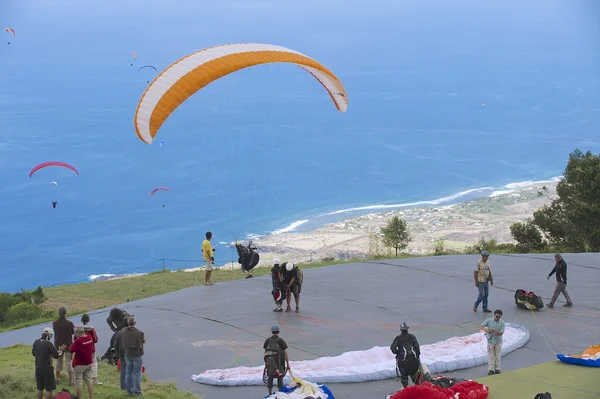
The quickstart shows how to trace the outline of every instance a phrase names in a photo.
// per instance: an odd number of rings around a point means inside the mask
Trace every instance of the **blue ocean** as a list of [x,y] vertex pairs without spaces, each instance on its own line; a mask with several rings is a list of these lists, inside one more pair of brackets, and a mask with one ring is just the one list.
[[[183,268],[198,266],[205,232],[213,231],[217,264],[238,259],[228,243],[254,236],[317,227],[338,210],[389,204],[460,201],[515,182],[548,179],[561,174],[573,149],[600,151],[600,3],[595,0],[459,0],[345,1],[231,0],[205,1],[191,0],[0,0],[0,181],[0,291],[14,291],[44,285],[85,281],[102,274],[144,273],[164,267]],[[138,139],[132,121],[140,97],[156,74],[187,54],[215,45],[246,42],[282,45],[318,60],[336,74],[348,91],[349,111],[338,112],[324,88],[305,71],[293,65],[273,64],[252,67],[224,77],[195,94],[171,115],[150,146]],[[47,167],[28,177],[32,167],[46,161],[62,161],[77,168],[79,175],[66,168]],[[157,186],[171,189],[149,195]]]

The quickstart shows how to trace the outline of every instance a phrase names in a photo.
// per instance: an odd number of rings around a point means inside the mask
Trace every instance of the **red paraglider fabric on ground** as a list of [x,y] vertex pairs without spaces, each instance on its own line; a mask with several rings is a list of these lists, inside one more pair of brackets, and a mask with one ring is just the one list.
[[487,386],[478,383],[474,381],[462,381],[448,388],[442,388],[425,381],[422,385],[411,386],[403,389],[391,395],[389,399],[486,399],[488,396],[488,390]]

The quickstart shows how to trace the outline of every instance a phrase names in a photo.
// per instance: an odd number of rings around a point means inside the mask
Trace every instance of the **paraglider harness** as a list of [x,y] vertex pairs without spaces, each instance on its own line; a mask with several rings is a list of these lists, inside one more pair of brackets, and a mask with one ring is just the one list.
[[[280,347],[278,343],[278,337],[273,337],[273,336],[269,338],[269,342],[265,351],[264,359],[265,365],[263,373],[263,383],[267,385],[269,376],[268,373],[268,367],[270,362],[275,365],[275,367],[277,370],[283,357],[283,352]],[[278,377],[284,377],[288,371],[285,367],[284,370],[278,370],[280,373]]]
[[115,307],[116,308],[111,309],[107,322],[113,332],[113,334],[110,340],[109,346],[105,353],[101,358],[101,360],[106,360],[110,364],[116,365],[120,357],[115,348],[115,341],[117,333],[122,329],[127,327],[125,319],[132,316],[128,312]]
[[251,270],[258,264],[260,259],[260,255],[256,251],[257,248],[252,246],[252,241],[250,241],[247,247],[241,244],[236,244],[236,248],[239,256],[238,262],[242,267],[242,271],[249,274],[246,278],[252,278]]
[[417,357],[412,345],[409,345],[403,341],[402,345],[399,345],[399,351],[396,357],[396,371],[397,381],[400,381],[402,374],[402,370],[406,374],[407,363],[412,360],[418,362],[417,381],[413,381],[416,385],[420,385],[423,381],[423,368],[419,358]]
[[544,307],[544,303],[542,298],[532,292],[528,292],[522,289],[517,289],[514,296],[516,306],[523,309],[530,310],[539,310]]

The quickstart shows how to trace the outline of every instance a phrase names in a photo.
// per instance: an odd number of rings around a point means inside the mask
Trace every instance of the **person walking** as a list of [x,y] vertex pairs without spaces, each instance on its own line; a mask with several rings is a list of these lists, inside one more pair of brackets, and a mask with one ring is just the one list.
[[489,262],[489,252],[485,250],[481,252],[481,259],[477,261],[474,271],[474,279],[475,285],[478,289],[478,296],[472,310],[476,313],[479,305],[483,300],[483,311],[487,313],[491,313],[491,311],[488,307],[489,284],[493,286],[493,278]]
[[263,346],[265,352],[264,354],[266,382],[269,395],[272,394],[274,379],[277,378],[277,387],[280,392],[283,388],[283,379],[286,373],[290,368],[287,351],[287,343],[279,335],[280,330],[279,326],[276,324],[271,327],[272,336],[266,339]]
[[214,249],[213,249],[210,241],[212,238],[212,232],[205,232],[206,239],[203,241],[202,246],[203,256],[205,263],[206,270],[205,275],[205,285],[210,285],[214,284],[210,281],[214,263]]
[[420,353],[420,346],[415,336],[407,331],[410,329],[406,322],[403,322],[401,326],[401,334],[395,337],[391,345],[390,349],[396,356],[397,370],[400,374],[400,379],[404,388],[408,387],[409,376],[415,385],[419,385]]
[[125,349],[126,361],[126,383],[127,391],[129,396],[142,396],[141,386],[142,378],[142,367],[144,351],[143,347],[145,343],[145,336],[143,332],[136,328],[136,318],[132,316],[128,318],[128,328],[124,330],[121,337],[122,343]]
[[554,304],[558,297],[561,293],[565,296],[566,302],[563,306],[567,307],[571,307],[573,305],[570,297],[566,289],[567,283],[567,265],[566,263],[560,254],[555,254],[555,259],[556,263],[554,267],[550,273],[547,277],[548,280],[555,272],[557,282],[556,287],[554,293],[550,302],[547,306],[549,308],[553,308]]
[[[64,345],[69,348],[73,342],[74,328],[74,324],[66,318],[67,310],[64,306],[58,309],[59,318],[53,322],[54,340],[55,349]],[[57,361],[56,366],[56,381],[58,385],[60,382],[60,375],[63,368],[66,368],[69,378],[69,385],[73,385],[72,355],[70,351],[64,351]]]
[[32,354],[35,358],[35,375],[37,388],[36,399],[43,399],[45,389],[45,399],[52,399],[52,391],[56,389],[56,381],[54,373],[54,368],[52,362],[52,358],[57,359],[61,356],[63,351],[68,348],[64,344],[57,349],[52,343],[53,332],[51,328],[45,328],[40,338],[35,341],[32,347]]
[[83,381],[86,385],[88,390],[89,399],[93,399],[94,390],[92,374],[93,352],[93,345],[94,345],[92,337],[85,332],[83,326],[77,326],[75,329],[75,334],[76,338],[69,348],[69,352],[73,353],[73,376],[78,399],[83,399]]
[[494,311],[494,317],[486,319],[480,326],[480,331],[485,331],[488,342],[488,375],[499,374],[501,365],[502,340],[502,336],[505,330],[505,323],[502,319],[503,311],[499,309]]

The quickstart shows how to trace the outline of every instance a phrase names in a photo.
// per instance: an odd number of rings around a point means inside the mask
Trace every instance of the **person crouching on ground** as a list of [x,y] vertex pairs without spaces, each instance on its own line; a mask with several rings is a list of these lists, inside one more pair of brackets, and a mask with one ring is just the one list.
[[298,270],[294,263],[290,262],[286,262],[284,268],[282,268],[282,272],[283,282],[285,286],[286,290],[286,301],[287,305],[286,312],[290,312],[291,310],[290,303],[291,305],[291,294],[293,294],[296,306],[295,311],[297,314],[299,311],[299,287],[297,282],[298,278]]
[[272,336],[265,341],[263,347],[265,351],[264,357],[265,365],[266,380],[269,395],[272,394],[274,378],[277,378],[277,387],[280,392],[283,388],[283,379],[286,373],[290,368],[287,351],[287,344],[279,335],[280,330],[278,325],[273,325],[271,328]]
[[284,297],[283,283],[283,279],[281,273],[281,268],[278,259],[273,259],[273,266],[271,270],[272,286],[272,294],[275,302],[276,308],[272,310],[275,312],[283,312],[282,305]]
[[125,349],[126,359],[126,383],[127,391],[130,396],[142,396],[141,388],[143,359],[144,352],[143,347],[145,343],[145,336],[143,332],[136,328],[136,319],[132,315],[128,320],[129,327],[123,331],[121,338],[122,342],[121,342]]
[[477,262],[474,271],[474,275],[475,285],[478,289],[478,297],[473,307],[473,311],[476,312],[479,305],[483,300],[483,311],[487,313],[491,313],[491,311],[488,307],[488,300],[489,290],[488,281],[493,287],[493,278],[488,260],[489,256],[489,251],[482,251],[481,254],[482,258]]
[[69,350],[73,355],[73,372],[75,387],[76,385],[77,398],[82,399],[83,395],[82,385],[84,381],[87,386],[89,398],[93,399],[94,391],[92,374],[93,352],[93,348],[94,344],[91,336],[86,334],[83,326],[75,326],[75,333],[76,339],[70,347]]
[[93,356],[92,371],[92,375],[93,383],[97,385],[102,385],[102,383],[98,381],[98,362],[96,354],[96,348],[95,346],[98,342],[98,337],[94,327],[87,324],[90,322],[90,316],[87,314],[82,314],[81,321],[83,325],[84,330],[86,334],[91,336],[93,341]]
[[494,311],[494,317],[486,319],[480,326],[480,330],[485,332],[488,340],[488,366],[489,370],[488,375],[499,374],[501,365],[502,338],[505,328],[505,322],[501,318],[503,313],[500,309]]
[[44,328],[41,338],[35,341],[32,347],[32,354],[35,358],[35,373],[37,388],[36,399],[42,399],[44,395],[43,391],[46,390],[45,399],[52,399],[52,391],[56,389],[56,381],[54,373],[54,368],[52,362],[52,358],[57,359],[61,356],[63,351],[67,348],[66,344],[61,345],[57,350],[51,341],[53,334],[52,328]]
[[416,337],[408,332],[409,327],[406,322],[403,322],[401,326],[401,334],[395,337],[390,349],[396,356],[397,367],[400,374],[400,380],[405,389],[408,385],[408,379],[411,378],[412,382],[416,385],[420,384],[419,378],[420,352],[420,347]]
[[[59,318],[53,322],[54,340],[54,346],[57,348],[63,345],[70,347],[73,342],[74,328],[74,324],[66,318],[67,310],[64,306],[58,309]],[[69,385],[73,385],[72,355],[69,351],[65,351],[58,359],[56,365],[56,381],[58,385],[61,382],[60,375],[65,366],[69,376]]]

